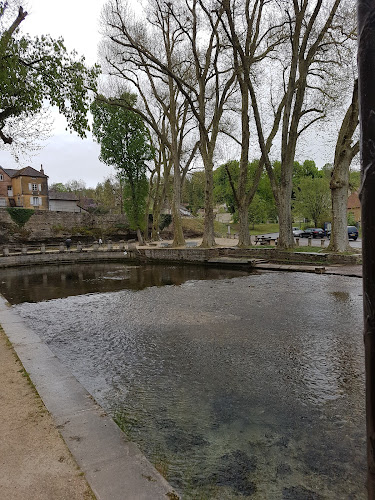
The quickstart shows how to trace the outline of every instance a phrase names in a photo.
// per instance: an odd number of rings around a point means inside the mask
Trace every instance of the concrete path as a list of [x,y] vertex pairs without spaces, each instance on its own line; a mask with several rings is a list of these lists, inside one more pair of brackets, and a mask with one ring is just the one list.
[[[125,435],[114,422],[93,399],[78,381],[34,332],[30,330],[10,308],[6,301],[0,296],[0,323],[37,390],[78,465],[84,473],[91,488],[98,500],[139,500],[178,499],[178,497],[166,481],[147,460],[135,444],[127,440]],[[12,496],[7,496],[7,500],[12,500]],[[0,380],[0,387],[4,380]],[[62,498],[73,498],[68,496]]]

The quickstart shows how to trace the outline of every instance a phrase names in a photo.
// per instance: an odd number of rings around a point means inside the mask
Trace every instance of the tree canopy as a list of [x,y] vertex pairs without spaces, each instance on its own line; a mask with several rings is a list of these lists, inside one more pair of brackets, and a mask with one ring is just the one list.
[[[123,183],[123,200],[125,212],[129,218],[130,228],[139,231],[143,229],[145,220],[146,197],[148,190],[148,182],[146,174],[147,168],[147,161],[152,160],[153,150],[150,143],[149,133],[141,117],[136,113],[111,103],[101,95],[91,106],[93,117],[93,134],[101,146],[100,159],[106,164],[114,167],[117,171],[120,179]],[[130,94],[123,94],[120,100],[135,100],[134,96]]]
[[11,144],[17,141],[17,135],[14,128],[14,121],[23,120],[36,115],[41,111],[45,102],[57,107],[67,120],[68,128],[77,132],[80,137],[84,137],[88,127],[87,112],[89,108],[89,89],[95,90],[97,77],[99,70],[97,66],[91,69],[86,67],[84,57],[77,58],[77,53],[68,53],[62,38],[54,39],[47,35],[32,37],[20,34],[20,26],[28,15],[21,5],[17,11],[11,1],[0,0],[0,139],[3,144]]

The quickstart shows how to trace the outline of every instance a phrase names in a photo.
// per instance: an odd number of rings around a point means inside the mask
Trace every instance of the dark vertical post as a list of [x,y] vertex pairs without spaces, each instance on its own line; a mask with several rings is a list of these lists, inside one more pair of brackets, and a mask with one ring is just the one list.
[[367,482],[369,499],[375,499],[375,0],[357,0],[358,14],[358,56],[360,123],[361,137],[361,168],[362,184],[360,196],[361,200],[362,215],[361,219],[362,225],[363,284],[364,310],[364,333],[366,384],[367,453],[368,469]]

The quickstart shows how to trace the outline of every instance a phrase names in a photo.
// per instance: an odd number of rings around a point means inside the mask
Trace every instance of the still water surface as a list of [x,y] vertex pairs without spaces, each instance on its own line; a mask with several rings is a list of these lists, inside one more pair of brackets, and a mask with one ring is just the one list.
[[189,267],[156,266],[134,267],[110,264],[0,272],[0,292],[13,304],[15,309],[62,360],[102,406],[108,410],[163,474],[186,499],[365,499],[365,441],[361,279],[297,273],[246,274],[242,272]]

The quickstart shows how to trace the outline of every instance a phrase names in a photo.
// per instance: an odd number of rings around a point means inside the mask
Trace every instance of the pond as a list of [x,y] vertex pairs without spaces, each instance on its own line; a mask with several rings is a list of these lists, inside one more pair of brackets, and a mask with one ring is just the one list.
[[298,273],[250,273],[199,267],[127,266],[116,264],[0,271],[0,292],[12,303],[15,310],[44,340],[95,398],[111,415],[185,499],[356,499],[365,498],[366,461],[365,452],[364,375],[362,331],[362,281],[356,278]]

